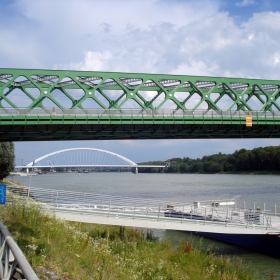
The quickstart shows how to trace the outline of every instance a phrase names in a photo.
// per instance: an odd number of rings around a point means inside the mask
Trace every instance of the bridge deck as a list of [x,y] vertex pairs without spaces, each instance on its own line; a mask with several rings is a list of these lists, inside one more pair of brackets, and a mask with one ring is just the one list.
[[[182,139],[209,138],[280,138],[280,112],[269,112],[219,111],[207,111],[197,110],[193,111],[171,110],[167,109],[155,110],[140,110],[124,109],[120,110],[76,109],[69,110],[63,109],[57,110],[56,115],[52,115],[51,109],[23,109],[19,112],[15,109],[4,109],[0,109],[0,141],[64,140],[107,139]],[[247,127],[246,118],[249,114],[252,119],[252,125]]]

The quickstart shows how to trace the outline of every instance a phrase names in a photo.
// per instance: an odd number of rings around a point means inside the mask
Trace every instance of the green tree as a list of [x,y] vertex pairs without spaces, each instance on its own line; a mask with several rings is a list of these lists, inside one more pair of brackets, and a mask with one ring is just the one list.
[[0,142],[0,180],[2,180],[7,177],[14,168],[14,146],[13,142]]
[[171,162],[171,163],[170,167],[169,167],[165,169],[165,173],[177,173],[179,172],[179,168],[177,162],[173,161],[175,162]]
[[188,165],[186,163],[182,163],[179,167],[180,173],[188,173],[189,169]]
[[203,164],[200,162],[194,162],[194,163],[190,165],[189,170],[190,173],[198,173],[196,172],[200,173],[203,173]]

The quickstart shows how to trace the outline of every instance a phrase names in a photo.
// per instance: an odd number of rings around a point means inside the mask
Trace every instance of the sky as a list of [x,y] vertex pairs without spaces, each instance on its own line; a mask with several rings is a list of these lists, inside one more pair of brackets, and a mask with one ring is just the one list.
[[[177,74],[188,75],[257,78],[280,80],[280,1],[275,0],[109,0],[0,0],[0,68],[60,69],[123,72]],[[62,149],[76,147],[87,147],[103,149],[118,153],[136,162],[155,160],[166,160],[173,157],[185,157],[196,158],[220,152],[228,154],[242,148],[251,149],[262,146],[280,145],[280,139],[226,139],[222,140],[153,140],[89,141],[29,142],[15,142],[16,164],[27,163],[45,154]]]

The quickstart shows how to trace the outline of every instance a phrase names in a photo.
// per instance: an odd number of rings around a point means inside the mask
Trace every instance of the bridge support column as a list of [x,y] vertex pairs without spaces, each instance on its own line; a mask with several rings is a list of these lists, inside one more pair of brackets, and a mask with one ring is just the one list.
[[134,167],[133,169],[132,167],[132,173],[137,174],[138,174],[138,167]]

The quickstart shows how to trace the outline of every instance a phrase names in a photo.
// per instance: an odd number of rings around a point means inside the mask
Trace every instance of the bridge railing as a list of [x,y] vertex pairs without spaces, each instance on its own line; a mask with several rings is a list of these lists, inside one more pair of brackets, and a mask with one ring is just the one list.
[[1,221],[0,224],[0,247],[1,245],[0,254],[0,261],[1,259],[0,268],[0,279],[3,280],[16,279],[39,280],[39,279],[23,254],[21,250],[13,239],[11,235]]
[[8,190],[13,193],[39,202],[46,207],[51,210],[84,215],[99,215],[112,216],[116,218],[122,217],[129,219],[150,219],[160,221],[175,221],[192,220],[204,223],[231,224],[238,226],[248,227],[249,225],[260,228],[266,228],[271,227],[276,218],[280,224],[280,218],[276,211],[275,205],[275,213],[266,209],[261,210],[254,207],[253,209],[246,209],[239,196],[231,199],[225,196],[221,197],[214,201],[199,201],[189,204],[180,202],[164,201],[127,197],[104,195],[48,189],[20,187],[13,187],[9,186]]
[[71,109],[49,108],[34,108],[30,109],[26,108],[0,108],[0,116],[13,116],[17,117],[28,116],[73,116],[131,116],[144,116],[142,117],[151,116],[182,117],[182,116],[187,118],[200,117],[206,118],[221,117],[239,118],[248,115],[259,118],[273,117],[274,118],[280,118],[280,111],[245,111],[241,110],[235,111],[227,111],[205,110],[188,110],[158,109],[96,109],[92,108],[84,109],[79,108]]

